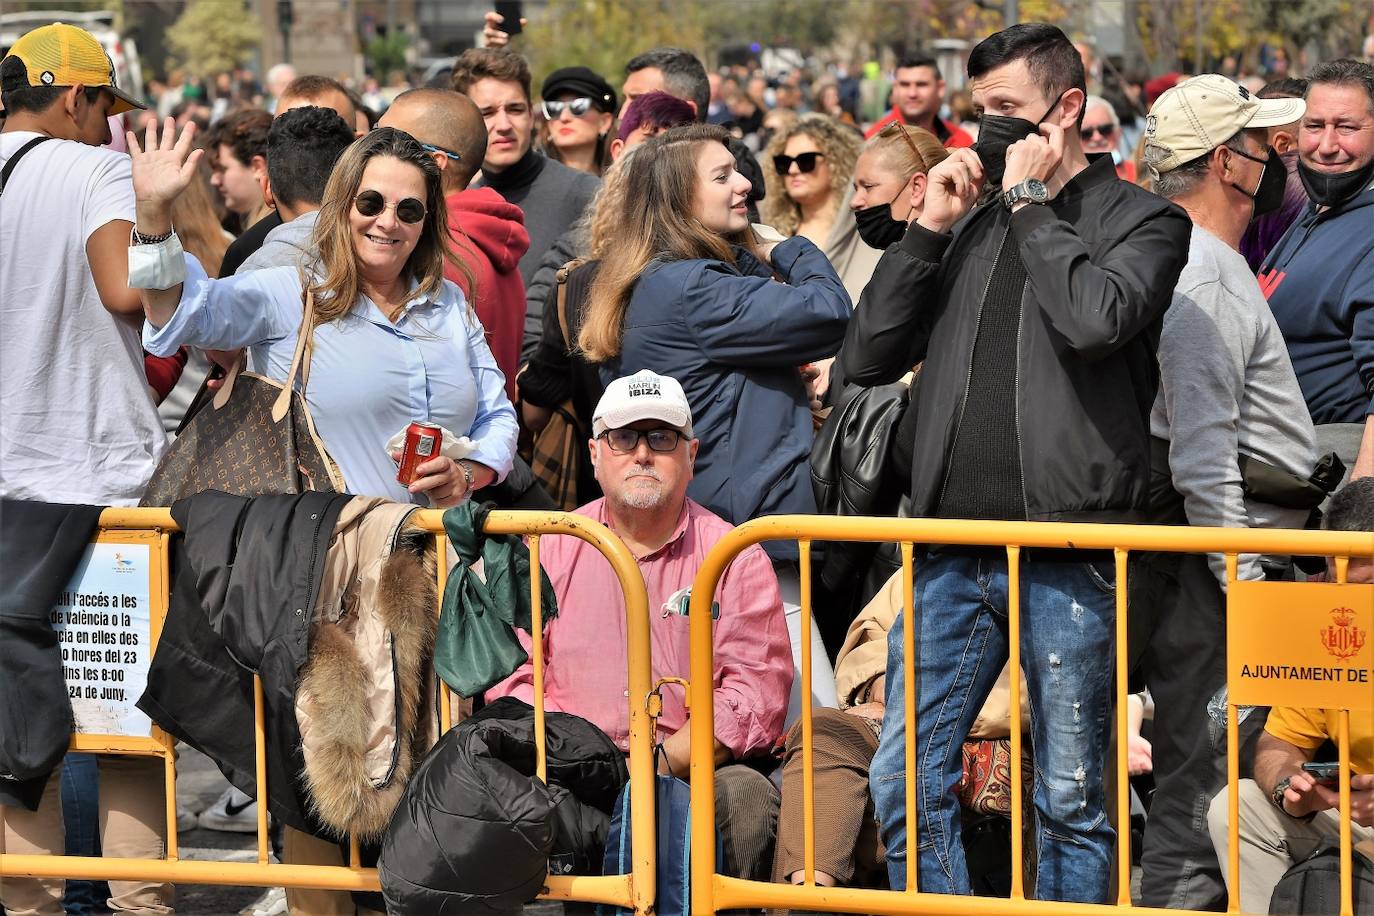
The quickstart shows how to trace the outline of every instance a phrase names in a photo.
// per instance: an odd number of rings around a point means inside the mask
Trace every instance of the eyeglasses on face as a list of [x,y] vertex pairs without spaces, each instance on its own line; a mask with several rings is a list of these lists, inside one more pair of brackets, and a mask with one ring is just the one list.
[[358,213],[365,217],[376,217],[389,207],[394,207],[398,219],[407,224],[417,224],[425,218],[427,211],[425,206],[420,200],[413,198],[405,198],[393,205],[387,204],[380,192],[373,190],[364,190],[354,198],[354,206]]
[[1082,140],[1086,142],[1091,140],[1096,135],[1100,135],[1105,139],[1109,139],[1116,133],[1116,126],[1110,123],[1103,125],[1086,125],[1081,128],[1079,132]]
[[791,166],[795,163],[799,172],[804,174],[814,171],[819,160],[825,158],[823,153],[812,151],[798,154],[798,156],[776,155],[772,158],[775,170],[780,176],[790,173]]
[[593,100],[588,97],[578,97],[576,98],[554,101],[544,100],[541,105],[545,119],[551,121],[559,119],[565,110],[570,110],[573,117],[580,117],[586,114],[592,108]]
[[420,143],[421,148],[428,152],[435,153],[442,153],[454,161],[461,161],[462,157],[460,153],[444,147],[424,143]]
[[638,430],[630,428],[618,428],[604,431],[599,438],[604,439],[614,453],[626,453],[636,451],[641,440],[646,441],[651,451],[665,453],[674,451],[684,436],[680,431],[670,428],[657,428],[646,430]]

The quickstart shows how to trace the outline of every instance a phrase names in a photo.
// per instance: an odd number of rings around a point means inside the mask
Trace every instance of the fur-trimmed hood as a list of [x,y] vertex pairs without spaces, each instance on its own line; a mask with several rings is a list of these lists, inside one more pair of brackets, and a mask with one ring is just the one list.
[[311,627],[309,657],[299,676],[295,705],[304,756],[304,780],[315,816],[340,837],[351,833],[365,841],[378,837],[384,830],[415,767],[436,740],[431,684],[437,601],[434,538],[411,522],[415,507],[369,498],[354,498],[341,513],[330,542],[320,594]]

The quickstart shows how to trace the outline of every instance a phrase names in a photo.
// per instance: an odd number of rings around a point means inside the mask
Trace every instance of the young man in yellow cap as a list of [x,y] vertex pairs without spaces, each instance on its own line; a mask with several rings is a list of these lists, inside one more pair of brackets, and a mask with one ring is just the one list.
[[[128,155],[100,148],[112,138],[108,117],[142,106],[116,87],[113,68],[99,41],[78,27],[56,24],[33,30],[16,42],[0,64],[0,98],[7,115],[0,141],[0,327],[0,359],[7,380],[0,390],[0,496],[19,500],[97,505],[136,505],[167,442],[144,377],[139,333],[143,313],[137,293],[127,285],[128,246],[136,208]],[[161,765],[157,760],[105,756],[99,760],[104,854],[155,859],[165,852],[165,814]],[[9,853],[61,853],[65,843],[55,773],[25,798],[17,782],[0,779],[0,848]],[[11,916],[61,916],[63,881],[7,878],[0,882],[0,902]],[[172,912],[171,885],[112,881],[112,907],[120,912],[159,914]],[[24,683],[0,686],[24,696]]]

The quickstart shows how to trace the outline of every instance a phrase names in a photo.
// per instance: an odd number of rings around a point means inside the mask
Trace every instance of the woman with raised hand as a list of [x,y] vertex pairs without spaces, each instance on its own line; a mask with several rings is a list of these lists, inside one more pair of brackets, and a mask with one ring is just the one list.
[[[679,380],[689,400],[700,445],[688,496],[735,525],[762,515],[815,512],[808,471],[812,426],[808,395],[799,367],[837,350],[851,311],[848,296],[826,257],[804,236],[777,242],[755,242],[746,207],[750,187],[726,145],[728,131],[716,126],[694,125],[670,129],[642,145],[624,173],[624,216],[609,231],[604,249],[617,255],[604,261],[592,285],[578,344],[589,361],[599,364],[604,381],[646,368]],[[796,657],[800,647],[798,550],[794,541],[766,543],[782,588]],[[814,698],[821,705],[834,705],[833,679],[817,665]],[[800,709],[799,677],[790,712]],[[818,661],[826,657],[817,635],[813,640]]]
[[[139,285],[145,312],[144,347],[162,356],[184,344],[218,350],[248,349],[253,370],[277,379],[287,378],[308,295],[314,300],[313,349],[305,398],[319,434],[352,493],[446,507],[458,504],[473,491],[503,477],[510,470],[517,432],[515,415],[479,322],[455,285],[442,277],[445,261],[453,261],[439,170],[430,155],[409,135],[393,129],[377,129],[350,145],[327,184],[313,238],[318,258],[300,267],[277,267],[214,281],[193,257],[182,255],[171,219],[172,203],[194,179],[199,152],[192,150],[193,127],[176,137],[170,119],[160,132],[150,123],[142,152],[129,134],[137,209],[131,248],[131,285]],[[409,487],[396,482],[396,465],[385,447],[388,439],[418,419],[477,441],[476,449],[460,461],[441,455],[420,464]]]

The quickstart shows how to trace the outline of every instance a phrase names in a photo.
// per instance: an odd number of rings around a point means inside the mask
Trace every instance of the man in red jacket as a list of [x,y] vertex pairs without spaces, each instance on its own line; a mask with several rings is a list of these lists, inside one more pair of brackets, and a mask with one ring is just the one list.
[[940,118],[940,110],[944,100],[946,86],[934,58],[918,55],[909,55],[898,61],[894,74],[894,81],[891,92],[894,108],[890,113],[872,126],[865,136],[871,139],[888,124],[898,120],[908,125],[924,128],[933,134],[949,149],[973,146],[973,137],[954,122]]
[[450,231],[458,254],[472,273],[468,277],[452,263],[446,267],[446,276],[463,290],[487,332],[488,343],[505,380],[507,395],[515,401],[515,375],[519,366],[526,307],[525,287],[517,265],[531,244],[521,209],[490,188],[468,189],[468,185],[486,155],[487,131],[480,110],[466,95],[446,89],[414,89],[400,94],[377,124],[406,131],[430,151],[442,171]]

